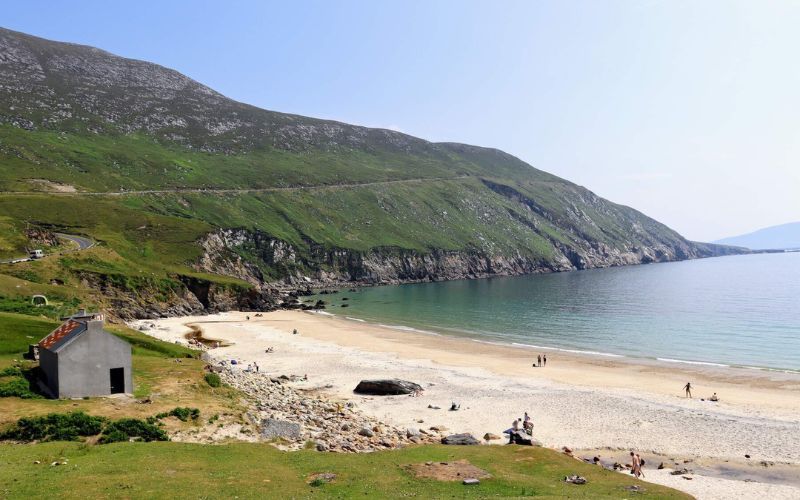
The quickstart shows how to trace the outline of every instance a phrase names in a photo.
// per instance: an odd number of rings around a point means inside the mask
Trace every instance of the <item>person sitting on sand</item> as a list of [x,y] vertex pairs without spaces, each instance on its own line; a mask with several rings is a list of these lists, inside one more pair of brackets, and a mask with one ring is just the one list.
[[532,431],[534,426],[530,417],[526,411],[524,414],[523,424],[523,429],[529,433],[530,434],[532,434]]
[[692,383],[688,382],[687,383],[684,387],[685,393],[687,398],[692,398],[691,389],[692,389],[691,384]]
[[720,401],[719,400],[719,399],[716,392],[709,398],[709,401],[716,402]]
[[455,403],[457,402],[452,402],[449,411],[456,411],[460,409],[460,404]]
[[297,335],[298,333],[297,329],[293,329],[293,335]]

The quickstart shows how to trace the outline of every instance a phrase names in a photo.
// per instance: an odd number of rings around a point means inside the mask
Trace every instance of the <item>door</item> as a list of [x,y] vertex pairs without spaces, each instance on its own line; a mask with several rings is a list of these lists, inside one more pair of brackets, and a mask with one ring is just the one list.
[[110,371],[110,390],[111,394],[121,393],[125,393],[125,385],[124,368],[111,368]]

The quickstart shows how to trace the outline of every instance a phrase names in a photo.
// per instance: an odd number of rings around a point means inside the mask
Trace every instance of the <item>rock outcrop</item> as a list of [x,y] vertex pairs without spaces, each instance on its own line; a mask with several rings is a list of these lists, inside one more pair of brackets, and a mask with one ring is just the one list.
[[400,395],[418,393],[424,389],[418,384],[400,379],[383,379],[379,380],[361,380],[354,390],[356,394],[379,395]]

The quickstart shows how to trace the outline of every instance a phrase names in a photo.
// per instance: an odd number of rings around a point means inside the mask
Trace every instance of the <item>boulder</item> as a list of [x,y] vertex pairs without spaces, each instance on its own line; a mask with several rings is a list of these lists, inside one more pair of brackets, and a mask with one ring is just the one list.
[[421,386],[415,383],[398,379],[384,379],[380,380],[361,380],[353,392],[360,394],[377,395],[397,395],[410,394],[424,390]]
[[272,418],[268,418],[261,422],[261,436],[266,439],[283,438],[293,440],[300,439],[301,435],[301,427],[299,424],[287,421]]
[[487,441],[496,440],[502,439],[502,437],[492,433],[486,433],[483,437],[483,439]]
[[468,433],[464,433],[460,434],[455,434],[447,436],[441,439],[441,443],[447,445],[478,445],[479,441],[475,437]]
[[358,431],[358,434],[365,437],[373,437],[374,433],[372,429],[365,427]]

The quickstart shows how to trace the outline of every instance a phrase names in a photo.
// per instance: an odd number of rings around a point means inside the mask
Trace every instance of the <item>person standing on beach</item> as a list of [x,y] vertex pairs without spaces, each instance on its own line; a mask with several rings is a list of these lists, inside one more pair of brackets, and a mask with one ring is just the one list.
[[691,389],[692,389],[691,384],[692,383],[688,382],[687,383],[684,387],[685,393],[687,398],[692,398]]
[[632,451],[630,453],[632,463],[631,466],[631,473],[637,478],[643,475],[641,469],[641,460],[638,454],[637,454]]
[[537,367],[541,367],[542,363],[542,356],[540,355],[538,355],[537,360]]
[[543,366],[546,367],[547,359],[546,354],[544,354],[543,357]]

